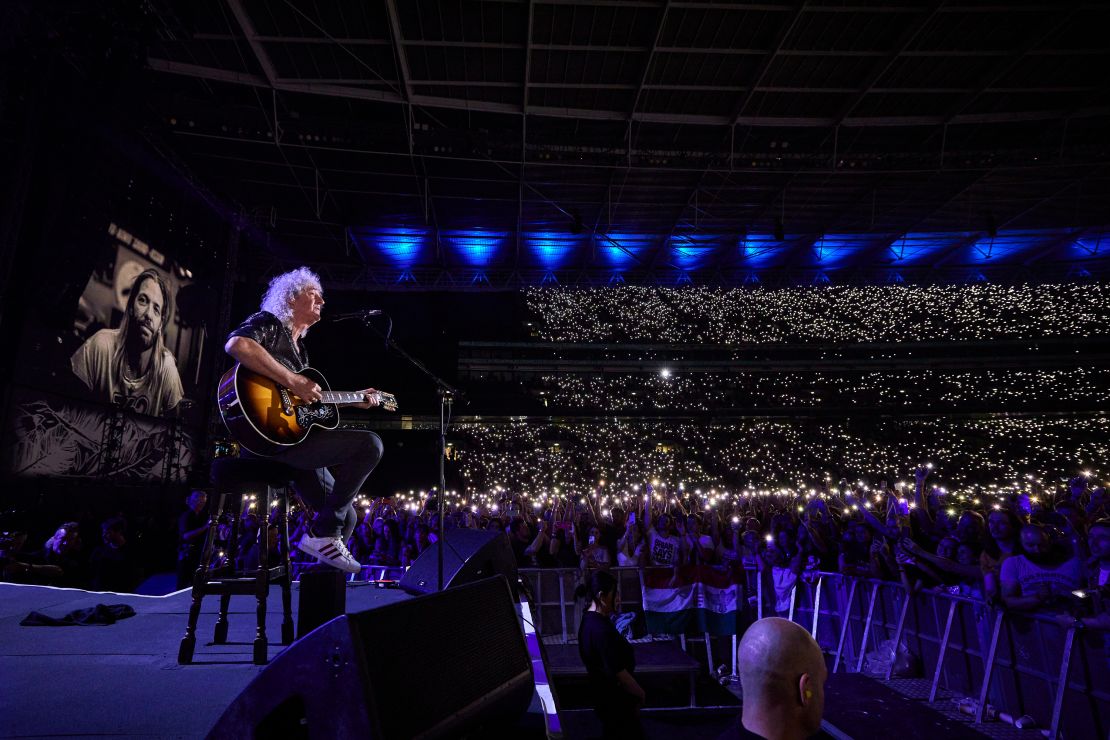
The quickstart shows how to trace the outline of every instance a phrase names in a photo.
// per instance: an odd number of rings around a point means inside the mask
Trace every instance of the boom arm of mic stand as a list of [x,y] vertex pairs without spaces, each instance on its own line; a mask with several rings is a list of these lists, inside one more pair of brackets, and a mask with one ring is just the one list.
[[450,547],[456,558],[462,561],[461,555],[448,543],[445,533],[445,502],[446,498],[445,467],[447,422],[451,405],[456,397],[461,397],[462,393],[434,373],[422,362],[414,357],[405,350],[388,334],[383,334],[367,317],[363,317],[362,323],[384,340],[386,345],[435,383],[440,399],[440,439],[439,462],[439,492],[437,510],[438,521],[437,576],[437,591],[444,591],[444,569],[443,556],[445,547]]

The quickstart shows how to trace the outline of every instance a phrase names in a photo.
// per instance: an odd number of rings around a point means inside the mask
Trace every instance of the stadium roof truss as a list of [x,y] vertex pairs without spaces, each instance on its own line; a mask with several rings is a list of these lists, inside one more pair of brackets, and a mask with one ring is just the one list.
[[249,213],[263,213],[275,247],[257,259],[324,261],[383,288],[494,287],[541,283],[674,282],[793,280],[932,273],[1101,271],[1110,200],[1110,81],[1102,71],[1110,60],[1110,6],[1104,3],[910,2],[742,2],[627,0],[202,0],[186,3],[154,1],[158,32],[146,58],[151,99],[174,149],[196,176]]

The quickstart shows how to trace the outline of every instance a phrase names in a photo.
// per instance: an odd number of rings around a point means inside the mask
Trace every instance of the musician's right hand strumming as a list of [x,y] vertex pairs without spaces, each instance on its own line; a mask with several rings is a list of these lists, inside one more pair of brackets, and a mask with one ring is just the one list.
[[310,403],[320,400],[321,388],[313,379],[294,373],[274,359],[267,350],[253,340],[245,337],[232,336],[225,345],[225,351],[238,362],[252,371],[268,377],[278,384],[287,388],[304,401]]
[[289,388],[296,396],[308,403],[313,403],[320,400],[322,388],[315,381],[310,378],[303,375],[294,374],[294,382],[290,383]]

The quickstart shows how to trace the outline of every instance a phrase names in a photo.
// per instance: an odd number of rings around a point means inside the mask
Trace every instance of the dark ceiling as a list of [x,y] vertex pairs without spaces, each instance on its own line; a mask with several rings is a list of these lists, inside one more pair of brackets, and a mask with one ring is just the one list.
[[741,282],[783,275],[796,279],[884,271],[981,273],[992,269],[1044,274],[1101,269],[1110,197],[1110,43],[1110,4],[1061,2],[665,2],[630,0],[195,0],[179,3],[150,0],[154,29],[141,90],[164,128],[158,132],[201,182],[251,214],[272,236],[269,259],[330,264],[356,282],[416,288],[612,280]]

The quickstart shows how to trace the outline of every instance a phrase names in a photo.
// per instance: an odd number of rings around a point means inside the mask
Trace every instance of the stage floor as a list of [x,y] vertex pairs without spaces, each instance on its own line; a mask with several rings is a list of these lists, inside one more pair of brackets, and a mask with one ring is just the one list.
[[[255,631],[254,598],[242,596],[232,598],[228,644],[211,645],[219,598],[206,597],[198,627],[194,665],[178,666],[176,653],[186,625],[190,596],[188,590],[157,597],[6,584],[0,586],[0,737],[115,736],[203,738],[227,706],[264,667],[252,664],[252,643]],[[129,604],[137,615],[108,626],[27,627],[18,624],[32,610],[56,617],[99,604]],[[347,588],[347,611],[355,612],[410,598],[404,591],[358,585]],[[267,631],[271,658],[284,648],[280,643],[281,607],[280,588],[272,587],[268,605]],[[294,621],[297,615],[298,583],[293,584]]]

